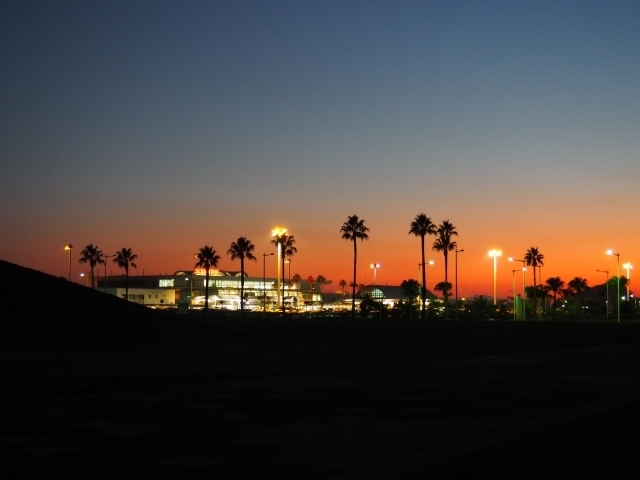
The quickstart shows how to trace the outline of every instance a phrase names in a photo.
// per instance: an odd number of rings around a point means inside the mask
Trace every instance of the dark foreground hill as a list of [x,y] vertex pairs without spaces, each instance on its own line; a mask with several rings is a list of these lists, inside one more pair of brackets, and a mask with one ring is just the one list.
[[[361,445],[383,453],[396,449],[400,461],[386,478],[608,478],[612,475],[627,479],[639,466],[635,433],[640,426],[638,396],[640,325],[607,323],[404,321],[281,318],[185,317],[151,310],[36,271],[0,261],[0,285],[6,296],[0,323],[0,419],[4,429],[0,439],[0,454],[10,459],[9,477],[18,478],[41,467],[48,473],[75,471],[98,478],[99,469],[106,478],[133,471],[184,476],[186,470],[195,478],[262,478],[269,472],[279,478],[320,478],[341,472],[350,479],[349,461],[363,468],[380,459]],[[450,450],[455,436],[472,441],[460,441],[460,452]],[[432,455],[436,447],[449,453],[440,460]]]

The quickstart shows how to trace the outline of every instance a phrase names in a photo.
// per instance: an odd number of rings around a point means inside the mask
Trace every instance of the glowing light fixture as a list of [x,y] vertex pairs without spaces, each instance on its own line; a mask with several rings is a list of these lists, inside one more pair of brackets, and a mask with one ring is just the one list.
[[626,298],[628,299],[632,298],[630,296],[630,270],[634,267],[628,262],[627,262],[621,266],[625,269],[626,269],[627,289],[627,293]]
[[609,255],[618,257],[617,258],[617,321],[620,322],[620,254],[618,253],[613,253],[615,252],[611,249],[610,249],[605,252]]
[[493,263],[494,267],[493,272],[493,304],[496,305],[497,303],[497,258],[502,255],[502,251],[494,249],[489,252],[489,256],[493,258]]
[[71,250],[74,248],[72,244],[70,243],[67,245],[65,245],[64,250],[69,252],[69,268],[68,281],[71,281]]

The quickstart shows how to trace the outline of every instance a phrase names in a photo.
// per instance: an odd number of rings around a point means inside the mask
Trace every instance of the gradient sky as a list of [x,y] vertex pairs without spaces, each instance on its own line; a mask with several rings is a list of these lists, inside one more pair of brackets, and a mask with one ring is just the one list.
[[[283,224],[298,241],[291,273],[326,277],[351,280],[353,246],[340,238],[339,227],[354,212],[370,227],[370,240],[359,245],[359,282],[372,282],[371,262],[379,262],[378,282],[393,284],[418,275],[419,239],[407,234],[412,218],[424,211],[436,224],[448,218],[459,231],[459,286],[471,294],[491,294],[493,269],[488,249],[502,248],[498,274],[500,295],[510,295],[512,270],[506,256],[522,257],[526,249],[536,245],[546,257],[542,276],[586,277],[592,285],[605,280],[595,269],[615,270],[615,260],[603,253],[609,247],[621,252],[621,261],[640,262],[640,190],[640,2],[634,1],[233,1],[65,2],[3,1],[0,12],[0,258],[58,275],[66,275],[68,258],[62,247],[71,241],[79,249],[92,242],[108,253],[127,246],[139,255],[138,273],[163,273],[193,267],[193,253],[207,243],[222,254],[221,269],[239,269],[225,254],[231,242],[241,235],[252,239],[258,256],[275,250],[269,243],[271,227]],[[444,279],[443,255],[428,250],[436,264],[428,270],[428,287]],[[248,267],[249,274],[262,276],[262,261]],[[266,275],[275,275],[275,261],[269,262]],[[74,275],[82,271],[74,257]]]

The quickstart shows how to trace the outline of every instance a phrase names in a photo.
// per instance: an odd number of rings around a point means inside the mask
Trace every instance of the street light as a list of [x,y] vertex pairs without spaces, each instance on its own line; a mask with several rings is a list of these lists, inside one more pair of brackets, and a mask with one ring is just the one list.
[[[372,268],[374,273],[373,278],[373,285],[375,288],[376,284],[376,274],[377,270],[381,265],[378,263],[372,263],[374,264],[370,264],[370,268]],[[381,297],[380,302],[379,312],[380,314],[380,319],[382,319],[382,304],[383,300]],[[374,288],[371,293],[371,297],[373,297],[373,291],[376,289]]]
[[114,254],[115,255],[104,255],[104,260],[105,258],[104,265],[105,272],[104,285],[104,293],[106,293],[107,289],[106,283],[107,271],[107,259],[113,257],[118,256]]
[[381,265],[377,263],[372,263],[374,264],[370,264],[370,268],[374,269],[373,270],[373,286],[377,285],[376,284],[376,277],[377,267],[378,269]]
[[489,256],[493,258],[493,263],[494,267],[493,272],[493,304],[496,305],[497,303],[497,258],[502,255],[502,251],[494,249],[489,252]]
[[[282,248],[282,244],[279,240],[282,235],[286,234],[287,230],[281,227],[277,227],[271,231],[271,235],[276,239],[277,253],[277,282],[276,286],[278,294],[277,295],[277,305],[280,305],[280,285],[282,277],[285,272],[281,272]],[[284,290],[282,293],[282,303],[284,306]]]
[[616,256],[617,258],[617,321],[620,322],[620,254],[618,253],[614,253],[612,249],[608,249],[606,253],[611,256]]
[[266,309],[266,256],[272,256],[275,254],[272,252],[270,253],[263,253],[263,318],[265,318],[266,314],[265,315]]
[[71,279],[71,250],[74,248],[70,242],[68,245],[65,245],[64,250],[69,252],[69,271],[68,280],[70,283]]
[[455,319],[457,320],[458,316],[458,312],[459,308],[458,303],[458,253],[460,253],[464,252],[464,249],[458,251],[456,246],[455,253],[455,288],[456,292],[455,303]]
[[526,268],[526,264],[525,260],[520,260],[512,258],[514,257],[509,257],[508,260],[510,262],[519,262],[523,264],[522,270],[523,274],[522,296],[523,308],[523,320],[526,320],[526,308],[524,307],[526,299],[525,282]]
[[[422,289],[424,289],[426,295],[428,281],[427,283],[427,271],[425,267],[425,285],[420,287],[419,295],[422,303],[421,307],[425,306],[424,305],[425,301],[425,297],[423,296]],[[421,268],[423,264],[419,262],[418,267],[418,278],[422,277],[421,276]],[[433,265],[435,261],[431,260],[430,260],[426,262],[425,261],[425,265]],[[422,308],[421,309],[421,315],[422,313]]]
[[609,270],[595,270],[598,272],[602,273],[606,273],[606,279],[607,277],[606,284],[606,299],[605,303],[606,307],[606,320],[608,323],[609,319]]
[[621,266],[626,269],[627,290],[627,294],[626,297],[629,302],[630,300],[630,270],[634,267],[628,262],[627,262]]

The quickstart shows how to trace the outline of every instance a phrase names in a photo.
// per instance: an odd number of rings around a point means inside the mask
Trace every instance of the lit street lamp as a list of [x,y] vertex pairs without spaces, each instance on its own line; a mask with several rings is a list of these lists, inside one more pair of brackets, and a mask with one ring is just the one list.
[[627,262],[621,266],[626,269],[627,291],[626,299],[630,302],[630,270],[634,267],[628,262]]
[[508,261],[512,262],[516,261],[517,262],[523,263],[523,269],[522,267],[523,277],[522,291],[523,313],[523,320],[526,320],[526,308],[524,307],[526,299],[525,282],[526,268],[526,264],[525,260],[520,260],[512,258],[514,257],[510,257],[509,256]]
[[271,256],[275,254],[273,252],[268,254],[264,253],[263,254],[263,318],[265,318],[266,306],[266,256]]
[[[427,271],[425,268],[425,284],[424,286],[420,286],[419,296],[421,300],[421,302],[425,303],[425,298],[424,298],[422,293],[422,289],[424,289],[426,295],[428,281],[427,283]],[[418,278],[422,277],[421,276],[420,272],[421,272],[422,263],[418,263]],[[425,265],[433,265],[435,261],[431,260],[430,260],[425,262]],[[421,311],[422,313],[422,308]]]
[[618,253],[614,253],[612,249],[609,249],[606,253],[611,256],[616,256],[617,258],[617,321],[620,322],[620,254]]
[[[284,272],[281,271],[282,250],[283,246],[279,240],[282,235],[286,234],[287,230],[285,228],[277,227],[271,231],[272,237],[276,238],[277,244],[277,282],[276,286],[277,290],[277,298],[278,300],[277,305],[280,305],[280,287],[282,279]],[[282,297],[282,304],[284,304],[284,290],[283,288]]]
[[458,312],[459,308],[458,303],[458,253],[460,253],[464,252],[464,249],[458,251],[456,246],[455,253],[455,288],[456,292],[455,301],[455,319],[457,320],[458,316]]
[[373,263],[375,264],[370,264],[370,268],[374,269],[373,270],[373,284],[375,287],[376,283],[376,277],[377,267],[378,269],[381,265],[377,263]]
[[609,317],[609,270],[595,270],[598,272],[602,273],[606,273],[606,299],[605,303],[606,307],[606,320],[608,323]]
[[105,272],[104,281],[104,291],[106,294],[106,288],[107,290],[106,284],[107,284],[106,280],[107,274],[107,259],[113,257],[118,256],[114,254],[115,255],[104,255],[104,268]]
[[64,250],[69,252],[69,269],[68,280],[70,283],[71,279],[71,251],[74,247],[70,243],[67,245],[65,245]]
[[[373,278],[373,285],[375,288],[376,284],[376,274],[377,270],[381,265],[378,263],[372,263],[374,264],[370,264],[370,268],[372,268],[374,273]],[[381,297],[380,302],[379,312],[380,314],[380,319],[382,319],[382,304],[383,300]],[[372,298],[373,296],[373,289],[372,291]]]
[[493,304],[496,305],[497,303],[497,258],[502,255],[502,251],[494,249],[489,252],[489,256],[493,258],[493,266],[494,264],[493,273]]

